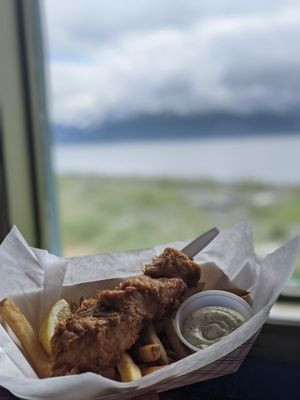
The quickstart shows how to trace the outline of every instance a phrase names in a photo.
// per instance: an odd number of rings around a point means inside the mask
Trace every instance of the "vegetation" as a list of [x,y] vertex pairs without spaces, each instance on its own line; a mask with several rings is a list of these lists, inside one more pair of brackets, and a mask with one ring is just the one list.
[[[257,251],[262,256],[276,248],[300,231],[300,187],[273,186],[254,182],[245,182],[228,184],[211,181],[159,180],[106,178],[98,176],[77,176],[72,175],[57,177],[64,253],[69,256],[90,254],[128,249],[144,248],[177,240],[191,239],[213,226],[226,227],[242,219],[249,219],[252,225]],[[295,282],[300,278],[300,261],[294,276]]]

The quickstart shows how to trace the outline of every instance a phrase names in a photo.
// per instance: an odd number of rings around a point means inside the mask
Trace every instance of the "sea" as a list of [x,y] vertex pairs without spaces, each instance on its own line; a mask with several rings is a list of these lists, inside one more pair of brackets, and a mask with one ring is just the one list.
[[210,179],[225,182],[248,180],[284,185],[300,185],[300,135],[285,134],[272,136],[238,137],[221,138],[189,139],[128,141],[112,142],[80,143],[57,144],[53,146],[53,161],[55,172],[59,174],[88,174],[117,177],[161,178],[184,179]]

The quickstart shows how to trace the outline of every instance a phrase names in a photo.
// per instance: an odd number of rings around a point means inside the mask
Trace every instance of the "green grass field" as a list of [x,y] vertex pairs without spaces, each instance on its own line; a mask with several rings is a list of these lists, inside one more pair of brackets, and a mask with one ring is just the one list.
[[[249,219],[252,226],[257,252],[262,255],[272,251],[300,231],[300,187],[282,187],[250,182],[227,184],[209,181],[158,180],[105,178],[97,176],[59,176],[57,180],[64,254],[70,256],[128,249],[146,248],[156,244],[193,238],[213,226],[226,227],[242,219]],[[300,261],[293,279],[300,280]]]

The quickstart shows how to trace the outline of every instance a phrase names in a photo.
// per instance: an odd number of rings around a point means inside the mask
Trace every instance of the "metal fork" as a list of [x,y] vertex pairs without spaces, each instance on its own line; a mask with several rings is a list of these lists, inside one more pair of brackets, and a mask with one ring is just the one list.
[[205,233],[199,236],[182,249],[181,251],[185,254],[191,259],[210,243],[219,233],[219,230],[215,227]]

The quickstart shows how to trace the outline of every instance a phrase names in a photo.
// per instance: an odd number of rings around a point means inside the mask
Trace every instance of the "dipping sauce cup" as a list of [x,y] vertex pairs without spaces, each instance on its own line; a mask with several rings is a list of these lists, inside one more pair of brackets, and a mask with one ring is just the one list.
[[183,343],[190,349],[194,351],[202,350],[188,342],[185,338],[182,333],[186,319],[195,311],[207,307],[225,307],[238,312],[244,317],[246,321],[253,316],[253,311],[247,302],[240,297],[232,293],[220,290],[208,290],[195,294],[184,301],[177,311],[175,319],[175,328],[178,336]]

